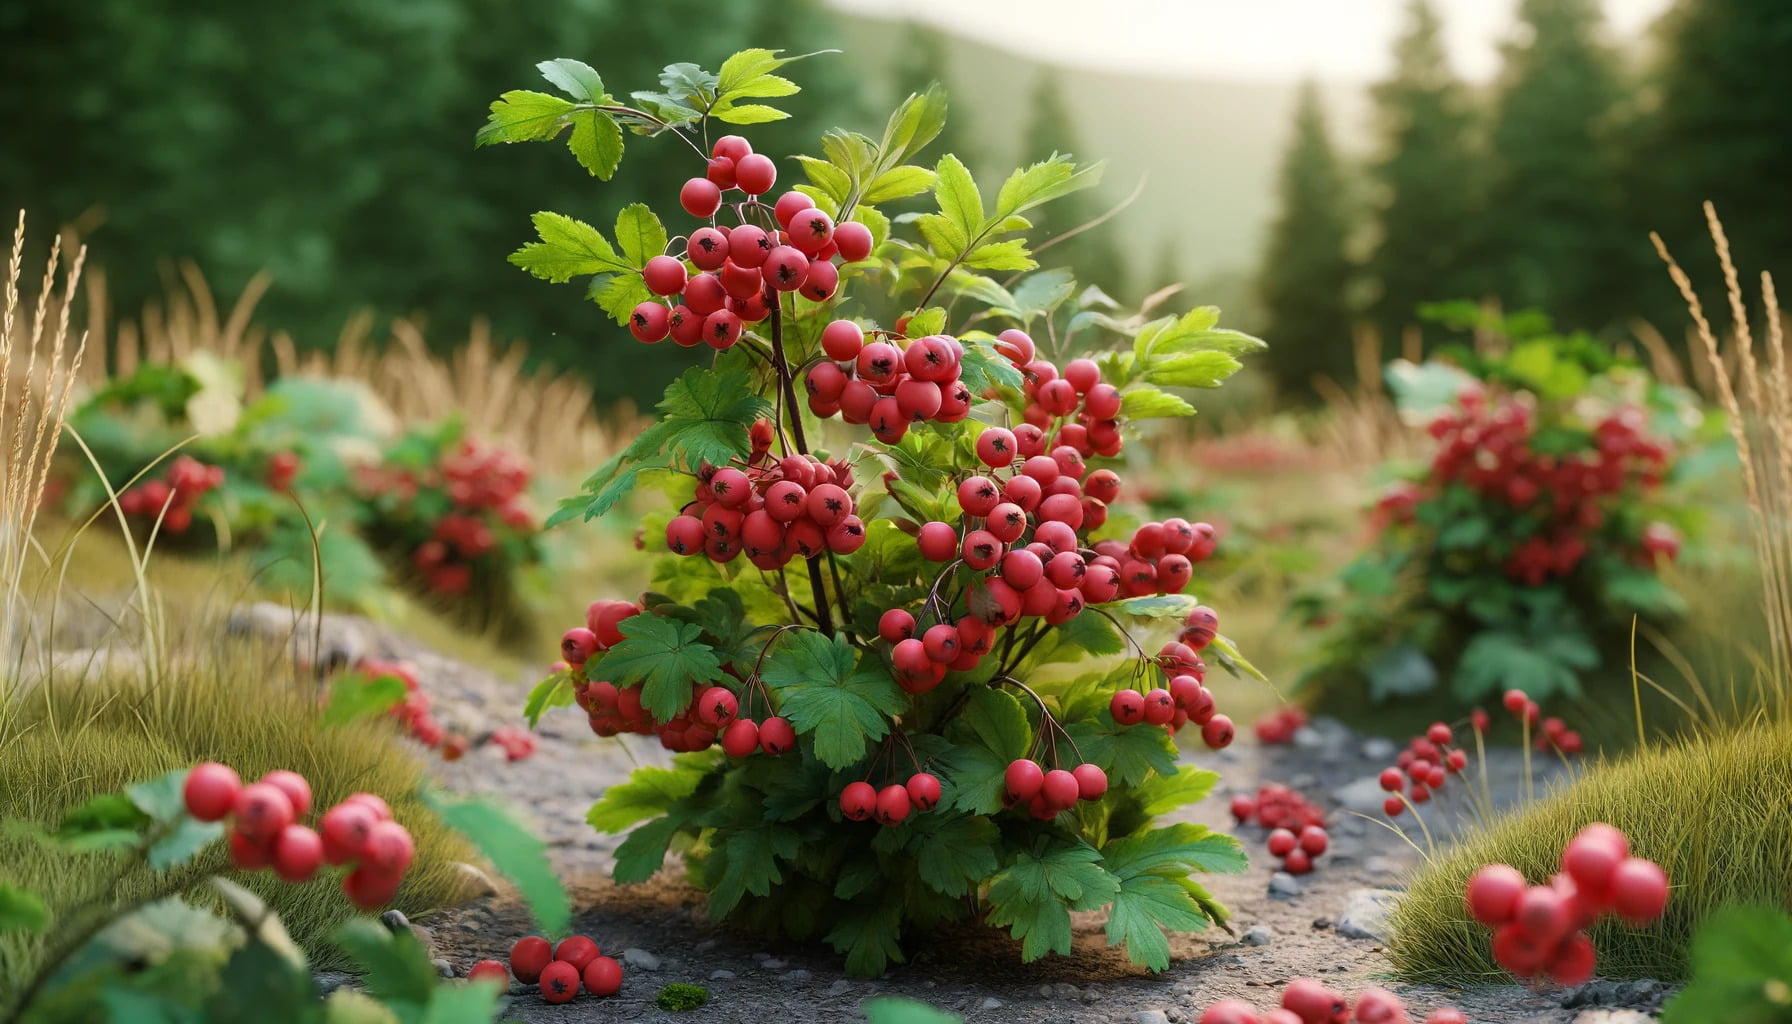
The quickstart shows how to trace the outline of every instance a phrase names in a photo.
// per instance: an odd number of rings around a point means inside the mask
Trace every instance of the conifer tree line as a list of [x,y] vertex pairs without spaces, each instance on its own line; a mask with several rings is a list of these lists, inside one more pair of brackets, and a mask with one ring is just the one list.
[[1277,357],[1266,362],[1284,393],[1308,393],[1315,376],[1349,377],[1353,330],[1370,326],[1391,355],[1413,331],[1432,344],[1442,330],[1417,316],[1421,304],[1455,299],[1492,300],[1508,310],[1543,310],[1558,326],[1621,339],[1642,319],[1676,339],[1686,318],[1647,240],[1657,230],[1684,262],[1709,260],[1700,203],[1712,199],[1724,217],[1740,262],[1792,280],[1792,122],[1786,105],[1792,89],[1792,5],[1780,0],[1679,0],[1636,48],[1619,51],[1609,43],[1599,0],[1521,0],[1497,80],[1474,89],[1452,71],[1442,40],[1443,24],[1430,0],[1409,0],[1390,75],[1372,88],[1376,142],[1365,162],[1352,166],[1334,150],[1318,95],[1310,87],[1301,95],[1279,185],[1280,212],[1266,245],[1256,284],[1270,319],[1262,328]]

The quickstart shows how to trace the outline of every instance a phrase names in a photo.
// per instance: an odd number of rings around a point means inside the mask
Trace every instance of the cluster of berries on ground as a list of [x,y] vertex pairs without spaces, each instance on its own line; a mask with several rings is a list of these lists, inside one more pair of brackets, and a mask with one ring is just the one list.
[[1561,872],[1542,885],[1528,885],[1522,873],[1504,864],[1486,865],[1473,875],[1464,891],[1468,910],[1475,920],[1493,929],[1492,952],[1496,962],[1519,977],[1533,978],[1545,975],[1564,986],[1579,985],[1593,976],[1596,950],[1584,931],[1602,915],[1610,912],[1635,927],[1647,926],[1661,916],[1669,896],[1669,880],[1659,864],[1631,855],[1628,839],[1620,830],[1601,822],[1586,826],[1566,845],[1561,857]]
[[1256,795],[1235,794],[1230,801],[1230,813],[1239,824],[1254,823],[1269,830],[1265,843],[1271,855],[1280,859],[1282,869],[1292,874],[1304,874],[1312,870],[1316,859],[1327,851],[1329,843],[1324,812],[1298,792],[1285,785],[1272,783],[1261,786]]
[[[1594,425],[1591,449],[1562,453],[1539,449],[1536,411],[1524,395],[1490,394],[1477,385],[1462,391],[1455,408],[1433,420],[1428,431],[1439,443],[1425,488],[1407,481],[1393,486],[1378,502],[1377,517],[1385,523],[1411,523],[1418,507],[1437,489],[1453,485],[1467,486],[1488,500],[1536,522],[1505,560],[1504,571],[1511,578],[1532,586],[1572,574],[1592,550],[1592,537],[1606,525],[1619,501],[1654,490],[1664,478],[1671,453],[1666,443],[1647,434],[1644,412],[1634,407],[1620,408]],[[1647,525],[1638,537],[1626,539],[1637,546],[1631,553],[1642,564],[1653,565],[1658,558],[1675,559],[1681,539],[1672,527],[1660,522]]]
[[1292,742],[1296,732],[1307,724],[1308,716],[1304,709],[1296,705],[1284,705],[1264,714],[1252,727],[1259,742],[1270,745],[1280,745]]
[[466,594],[472,586],[474,563],[498,549],[503,532],[528,532],[535,529],[535,520],[526,503],[531,471],[527,460],[512,451],[465,439],[442,453],[436,464],[422,470],[400,465],[363,466],[358,473],[359,486],[371,496],[392,498],[407,508],[425,491],[439,491],[452,509],[424,526],[428,533],[415,537],[409,560],[431,591],[446,595]]
[[533,756],[538,746],[537,738],[528,730],[516,725],[501,725],[484,734],[471,736],[449,730],[433,715],[431,698],[422,688],[417,668],[409,662],[363,657],[356,663],[355,672],[370,679],[389,677],[399,679],[407,690],[404,699],[392,707],[388,714],[402,726],[411,738],[431,749],[438,751],[445,761],[459,760],[472,750],[488,744],[503,749],[507,761],[514,762]]
[[596,997],[614,996],[620,989],[623,978],[623,967],[613,958],[601,955],[600,947],[588,936],[574,935],[561,941],[556,947],[540,936],[526,936],[514,944],[506,964],[497,960],[481,960],[468,971],[468,978],[476,982],[489,981],[508,988],[512,977],[525,984],[537,985],[542,999],[547,1003],[560,1004],[572,1001],[582,990]]
[[280,879],[295,884],[309,881],[323,865],[352,866],[343,879],[343,891],[358,908],[373,910],[389,902],[396,893],[413,858],[414,844],[408,831],[393,819],[389,806],[375,794],[355,793],[323,814],[316,831],[300,822],[312,809],[313,795],[307,779],[286,769],[269,772],[259,781],[244,785],[233,768],[214,762],[202,762],[189,771],[182,794],[190,816],[202,822],[228,821],[228,847],[234,864],[245,870],[271,869]]
[[[668,254],[651,257],[642,270],[647,288],[662,299],[640,302],[629,315],[629,330],[641,342],[654,343],[669,337],[683,347],[706,345],[725,351],[739,341],[745,325],[764,321],[783,293],[794,292],[819,303],[833,296],[839,284],[839,265],[869,258],[874,243],[867,226],[851,221],[838,225],[805,194],[791,190],[769,204],[761,200],[777,183],[774,160],[753,152],[747,139],[729,134],[715,141],[705,177],[689,179],[680,190],[680,204],[689,215],[713,222],[695,230],[684,240],[684,260]],[[725,205],[733,211],[733,226],[714,221]]]
[[183,534],[191,527],[195,506],[208,492],[221,486],[226,476],[222,466],[204,464],[191,456],[181,455],[172,462],[162,477],[145,481],[118,495],[119,509],[126,515],[154,520],[160,517],[160,528],[174,535]]
[[[1279,1007],[1261,1011],[1241,1000],[1227,999],[1209,1005],[1198,1019],[1198,1024],[1354,1024],[1421,1024],[1411,1013],[1403,1000],[1388,990],[1376,987],[1364,989],[1353,1000],[1310,978],[1296,978],[1284,988]],[[1422,1019],[1422,1024],[1468,1024],[1468,1017],[1455,1008],[1443,1007],[1432,1011]]]

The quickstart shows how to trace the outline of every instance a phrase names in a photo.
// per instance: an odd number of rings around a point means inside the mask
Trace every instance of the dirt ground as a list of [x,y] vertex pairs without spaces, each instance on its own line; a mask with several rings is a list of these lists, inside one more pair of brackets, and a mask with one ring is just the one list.
[[[1207,801],[1186,809],[1186,819],[1235,831],[1253,856],[1247,873],[1202,880],[1231,910],[1236,939],[1217,929],[1172,938],[1173,963],[1158,976],[1139,970],[1104,945],[1097,914],[1080,919],[1076,954],[1023,966],[1016,945],[999,932],[968,928],[912,945],[910,961],[875,981],[848,978],[837,955],[824,947],[773,944],[707,920],[702,895],[682,882],[675,858],[650,884],[618,888],[606,879],[619,837],[597,834],[584,823],[584,812],[606,786],[622,779],[634,764],[664,761],[656,742],[597,740],[571,710],[544,718],[539,754],[515,765],[486,750],[455,763],[433,762],[443,783],[456,791],[496,795],[524,814],[550,844],[557,868],[575,897],[576,927],[626,966],[619,995],[552,1006],[518,985],[499,1019],[526,1022],[616,1021],[779,1022],[794,1024],[863,1020],[859,1007],[872,996],[914,998],[978,1024],[1194,1023],[1206,1005],[1228,996],[1271,1007],[1287,980],[1308,975],[1344,992],[1379,983],[1400,992],[1420,1015],[1439,1005],[1457,1005],[1477,1024],[1626,1024],[1648,1020],[1667,990],[1653,983],[1595,982],[1571,992],[1497,985],[1458,990],[1402,985],[1389,977],[1374,904],[1397,890],[1420,856],[1404,839],[1351,809],[1379,817],[1374,774],[1392,760],[1392,747],[1322,719],[1287,746],[1265,747],[1246,734],[1228,752],[1184,751],[1185,759],[1222,772],[1221,788]],[[433,654],[357,620],[332,617],[326,624],[329,641],[350,654],[375,652],[414,659],[445,723],[472,731],[518,718],[527,680],[507,680]],[[1332,847],[1293,894],[1272,894],[1273,865],[1260,828],[1233,826],[1226,799],[1269,780],[1291,785],[1329,812]],[[498,894],[415,921],[430,933],[436,954],[462,972],[478,959],[504,957],[513,941],[533,930],[528,914],[513,900]],[[712,1000],[696,1012],[669,1013],[654,1006],[654,994],[673,981],[707,986]],[[1516,795],[1520,776],[1517,751],[1488,752],[1495,797]],[[1435,832],[1448,829],[1449,807],[1434,805],[1428,820]]]

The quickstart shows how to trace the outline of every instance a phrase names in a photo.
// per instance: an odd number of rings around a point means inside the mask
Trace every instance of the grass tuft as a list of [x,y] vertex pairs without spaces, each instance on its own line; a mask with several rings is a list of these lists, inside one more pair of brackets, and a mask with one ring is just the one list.
[[1792,905],[1792,722],[1762,723],[1720,734],[1637,750],[1621,759],[1602,763],[1578,780],[1537,802],[1508,813],[1425,866],[1391,918],[1395,937],[1389,952],[1395,968],[1404,976],[1429,981],[1484,981],[1506,976],[1490,959],[1490,930],[1469,918],[1462,897],[1469,875],[1487,863],[1507,863],[1538,884],[1559,870],[1560,851],[1579,829],[1597,820],[1616,825],[1632,839],[1633,854],[1656,861],[1667,871],[1673,891],[1661,922],[1644,930],[1607,920],[1592,929],[1601,976],[1683,978],[1691,938],[1700,923],[1721,906],[1740,903]]

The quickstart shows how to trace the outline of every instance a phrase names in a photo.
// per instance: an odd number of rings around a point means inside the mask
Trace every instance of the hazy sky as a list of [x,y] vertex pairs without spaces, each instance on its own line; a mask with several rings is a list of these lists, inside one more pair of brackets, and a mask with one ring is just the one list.
[[[1405,0],[829,0],[837,7],[878,16],[915,18],[1055,63],[1205,77],[1284,80],[1311,75],[1335,79],[1371,79],[1387,70],[1390,41],[1400,27]],[[1490,76],[1498,69],[1497,43],[1510,27],[1517,0],[1433,0],[1444,18],[1457,71],[1476,80]],[[1672,0],[1604,0],[1610,26],[1620,37],[1635,34],[1669,6]]]

